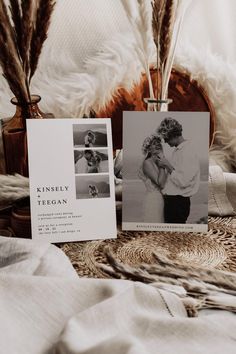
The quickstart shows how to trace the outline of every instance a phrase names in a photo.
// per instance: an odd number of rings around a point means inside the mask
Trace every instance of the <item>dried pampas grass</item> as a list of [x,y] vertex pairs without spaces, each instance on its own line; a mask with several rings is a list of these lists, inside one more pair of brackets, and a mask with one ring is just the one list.
[[[171,40],[171,36],[173,27],[174,11],[174,0],[161,0],[159,1],[153,1],[152,3],[153,11],[152,22],[153,36],[157,51],[157,70],[158,68],[157,75],[157,89],[156,96],[158,100],[164,97],[161,92],[164,69],[165,63],[168,56]],[[159,78],[160,73],[160,83],[158,82]]]
[[20,49],[21,45],[22,32],[21,17],[21,9],[19,5],[19,1],[17,0],[9,0],[10,5],[9,8],[10,11],[13,24],[13,27],[16,39],[17,45]]
[[160,84],[157,85],[157,91],[156,96],[158,100],[167,100],[167,94],[171,71],[173,64],[176,49],[185,13],[192,0],[153,0],[152,3],[153,12],[152,21],[152,25],[153,35],[157,53],[157,80],[159,80],[159,74],[160,76]]
[[7,81],[11,90],[20,104],[26,106],[31,99],[29,85],[30,87],[30,81],[36,70],[40,53],[44,42],[47,37],[47,32],[49,27],[51,14],[55,5],[55,0],[9,0],[9,10],[4,1],[0,1],[0,64],[3,71],[3,75]]
[[21,42],[19,47],[21,59],[22,59],[23,68],[26,75],[26,79],[28,79],[29,72],[30,68],[29,63],[30,59],[31,43],[33,27],[33,23],[35,14],[35,3],[30,0],[22,0],[21,3],[22,12],[21,31]]
[[3,71],[3,75],[6,79],[12,91],[19,101],[20,102],[24,102],[28,97],[27,89],[26,84],[24,78],[24,73],[20,59],[16,44],[16,40],[14,35],[14,31],[11,25],[6,6],[5,6],[4,2],[0,2],[0,63]]
[[152,45],[149,38],[152,38],[152,25],[151,27],[152,19],[152,9],[150,0],[137,0],[138,16],[135,16],[128,5],[124,5],[126,12],[127,16],[134,31],[133,30],[137,44],[135,48],[139,59],[142,64],[148,79],[150,98],[154,99],[154,94],[150,71],[149,69],[150,63],[150,59],[152,51]]
[[34,26],[31,44],[30,69],[31,67],[30,80],[31,80],[37,68],[39,58],[42,50],[43,44],[47,38],[48,30],[49,29],[51,16],[53,12],[55,5],[56,4],[54,0],[39,0],[36,16],[35,26]]
[[[153,101],[156,97],[157,101],[167,100],[168,85],[173,64],[176,49],[184,16],[187,8],[192,0],[136,0],[138,11],[138,16],[132,10],[129,3],[123,5],[132,26],[137,43],[136,51],[147,76],[149,85],[150,97]],[[152,51],[152,43],[151,38],[153,38],[156,47],[157,59],[157,91],[154,93],[149,67],[150,63],[150,55]],[[161,104],[159,106],[161,110]]]
[[173,293],[181,299],[190,317],[195,317],[200,309],[212,308],[230,311],[236,313],[236,274],[214,269],[210,269],[172,261],[165,257],[158,254],[153,254],[157,264],[143,264],[138,267],[132,267],[128,265],[120,263],[114,256],[108,247],[104,251],[110,266],[103,264],[97,264],[102,270],[113,277],[120,279],[125,279],[142,282]]

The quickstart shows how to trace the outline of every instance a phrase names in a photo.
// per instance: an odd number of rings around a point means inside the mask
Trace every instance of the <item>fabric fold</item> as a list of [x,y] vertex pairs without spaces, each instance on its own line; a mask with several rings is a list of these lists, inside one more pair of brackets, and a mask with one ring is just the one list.
[[203,352],[210,354],[235,353],[236,331],[236,317],[233,313],[222,311],[201,312],[199,318],[188,318],[185,308],[180,298],[175,295],[152,286],[126,280],[78,278],[65,255],[54,246],[30,240],[2,238],[0,242],[0,258],[1,262],[0,281],[0,335],[1,341],[0,354],[86,354],[155,354],[159,352],[163,354],[196,354]]
[[69,278],[73,277],[78,278],[77,274],[66,255],[61,250],[55,246],[43,241],[34,241],[29,239],[4,237],[0,235],[0,274],[36,275],[49,276],[69,277]]
[[230,216],[235,215],[235,211],[231,202],[233,203],[234,196],[236,196],[236,192],[231,196],[229,201],[228,197],[234,190],[236,191],[236,174],[227,173],[223,173],[221,167],[217,165],[211,165],[209,169],[209,196],[208,200],[209,204],[208,207],[208,211],[209,215],[216,216]]

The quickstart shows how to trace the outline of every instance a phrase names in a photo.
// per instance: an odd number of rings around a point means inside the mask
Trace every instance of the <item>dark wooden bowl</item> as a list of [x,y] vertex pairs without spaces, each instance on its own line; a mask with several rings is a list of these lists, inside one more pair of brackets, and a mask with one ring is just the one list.
[[191,80],[189,75],[173,70],[172,72],[168,90],[169,90],[169,96],[173,101],[169,106],[169,111],[184,111],[189,112],[193,111],[202,112],[210,112],[210,146],[213,142],[216,122],[215,111],[206,92],[202,86],[198,84],[197,80]]
[[[168,91],[168,98],[172,99],[173,103],[169,105],[169,111],[185,111],[210,112],[210,146],[213,142],[215,127],[215,111],[205,90],[196,80],[191,80],[190,76],[176,70],[172,70]],[[96,118],[111,118],[112,122],[113,142],[114,150],[122,148],[122,121],[123,111],[146,111],[146,105],[143,99],[149,96],[148,82],[146,77],[144,74],[139,84],[134,86],[134,88],[129,92],[124,89],[118,89],[117,93],[113,100],[103,109],[96,114]],[[154,84],[154,88],[156,91],[156,70],[152,69],[151,74]]]

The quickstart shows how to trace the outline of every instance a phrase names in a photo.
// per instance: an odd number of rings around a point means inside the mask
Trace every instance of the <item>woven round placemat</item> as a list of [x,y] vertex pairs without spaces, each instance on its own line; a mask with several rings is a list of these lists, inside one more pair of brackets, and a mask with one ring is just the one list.
[[99,263],[107,264],[107,260],[104,251],[105,247],[109,246],[115,257],[121,262],[133,266],[139,266],[143,263],[152,264],[156,262],[153,256],[153,252],[158,254],[167,256],[170,260],[188,264],[230,271],[236,271],[236,218],[210,218],[209,219],[209,233],[154,232],[119,231],[117,239],[69,243],[58,245],[70,259],[79,276],[98,278],[107,278],[111,277],[99,268]]

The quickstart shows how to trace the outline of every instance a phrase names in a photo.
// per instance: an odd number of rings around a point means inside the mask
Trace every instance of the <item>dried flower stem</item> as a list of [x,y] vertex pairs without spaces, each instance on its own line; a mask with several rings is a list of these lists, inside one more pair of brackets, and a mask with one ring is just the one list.
[[191,0],[152,0],[153,13],[153,17],[152,24],[154,41],[156,46],[157,56],[157,99],[167,100],[167,95],[168,87],[176,49],[182,25],[185,12]]
[[21,103],[28,100],[28,94],[27,89],[24,78],[24,73],[17,49],[16,48],[16,43],[14,35],[14,30],[11,24],[8,16],[7,9],[4,3],[0,1],[0,63],[2,67],[4,76],[8,82],[9,85],[14,94]]
[[177,295],[182,301],[189,315],[193,317],[197,315],[197,310],[205,308],[212,308],[230,311],[236,313],[236,274],[213,269],[208,269],[170,261],[168,258],[154,254],[157,263],[152,265],[144,264],[138,267],[132,267],[126,264],[123,264],[116,260],[110,249],[106,246],[105,253],[110,267],[103,264],[99,264],[100,269],[110,276],[118,278],[144,282],[150,284],[158,289],[163,289]]
[[55,1],[53,0],[39,0],[35,24],[33,31],[31,43],[30,64],[30,70],[31,68],[30,77],[30,82],[37,68],[39,57],[41,53],[44,41],[46,40],[49,27],[50,23],[50,19],[55,6]]
[[[9,7],[13,23],[16,41],[16,45],[19,51],[20,50],[21,52],[21,42],[22,34],[21,15],[22,17],[21,8],[19,2],[19,0],[9,0],[10,4]],[[22,53],[19,53],[19,57],[21,54]]]
[[28,117],[27,110],[28,104],[31,100],[30,89],[30,82],[36,70],[43,44],[47,37],[47,32],[49,27],[51,15],[55,4],[54,0],[9,0],[9,12],[7,9],[4,0],[0,0],[0,64],[3,71],[3,75],[7,81],[11,90],[21,105],[25,108],[26,114]]

